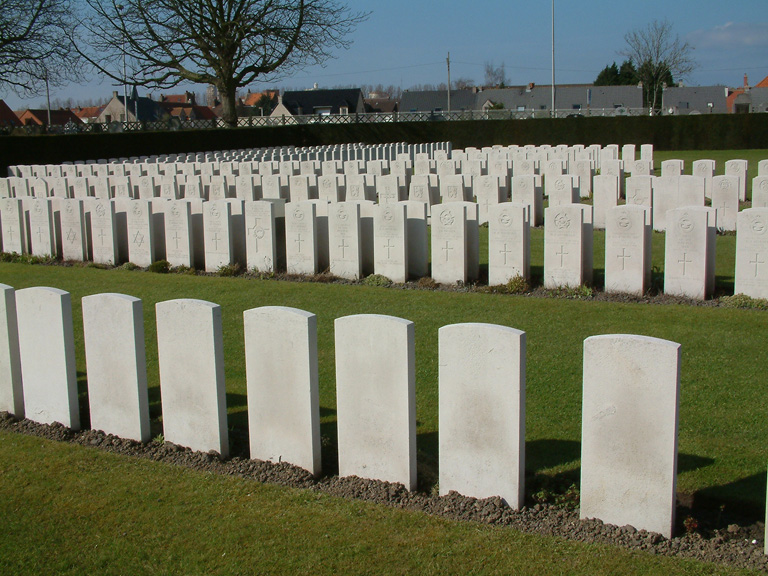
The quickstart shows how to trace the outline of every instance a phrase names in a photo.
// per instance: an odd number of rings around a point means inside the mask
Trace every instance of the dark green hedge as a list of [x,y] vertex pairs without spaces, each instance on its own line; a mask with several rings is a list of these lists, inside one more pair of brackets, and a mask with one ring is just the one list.
[[455,148],[480,147],[493,145],[592,144],[653,144],[656,150],[678,150],[759,149],[768,148],[768,114],[708,115],[673,117],[630,117],[505,120],[451,121],[324,125],[316,124],[298,126],[155,132],[82,134],[78,135],[0,136],[0,169],[4,175],[6,166],[18,164],[41,164],[90,159],[289,145],[304,146],[362,142],[369,144],[399,142],[413,143],[451,141]]

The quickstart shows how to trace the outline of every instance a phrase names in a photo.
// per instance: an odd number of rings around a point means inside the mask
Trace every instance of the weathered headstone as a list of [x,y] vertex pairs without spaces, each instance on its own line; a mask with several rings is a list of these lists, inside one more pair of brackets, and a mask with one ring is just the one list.
[[445,284],[466,283],[468,279],[468,246],[467,219],[466,206],[462,203],[445,203],[434,207],[431,229],[431,260],[432,266],[431,275],[435,282]]
[[248,406],[249,441],[251,458],[278,463],[286,462],[305,469],[317,476],[321,471],[320,422],[319,405],[317,331],[317,317],[313,314],[293,308],[269,306],[247,310],[243,313]]
[[339,475],[360,477],[402,483],[409,490],[416,489],[416,466],[415,357],[414,324],[407,320],[383,315],[356,315],[335,319],[335,334]]
[[476,498],[501,496],[510,507],[518,510],[524,503],[525,434],[526,334],[509,327],[487,324],[455,324],[439,328],[439,484],[441,496],[453,491]]
[[606,523],[621,526],[630,525],[639,530],[647,530],[671,538],[674,527],[677,462],[677,438],[680,379],[680,344],[646,336],[624,335],[602,335],[586,338],[584,345],[580,518],[597,518]]
[[246,201],[244,206],[246,241],[246,265],[249,270],[255,270],[261,272],[273,272],[277,270],[278,255],[277,236],[277,217],[280,205],[270,201],[261,200],[252,202]]
[[127,295],[106,293],[87,296],[82,299],[83,325],[88,381],[88,392],[91,428],[121,437],[147,443],[150,438],[150,427],[145,350],[142,300]]
[[515,175],[512,179],[511,201],[515,203],[520,203],[529,207],[530,212],[531,226],[538,226],[543,224],[544,207],[543,204],[543,189],[537,183],[535,175]]
[[215,451],[225,457],[229,454],[221,308],[216,304],[200,300],[188,299],[179,299],[156,303],[158,360],[163,412],[163,432],[166,441],[203,452]]
[[752,184],[752,207],[768,207],[768,175],[761,175],[754,178]]
[[410,278],[420,278],[429,275],[429,243],[428,212],[429,206],[425,202],[413,201],[403,201],[402,204],[406,206],[407,228],[408,269]]
[[747,196],[746,192],[747,186],[747,180],[748,162],[745,160],[730,160],[725,162],[725,175],[738,177],[739,181],[738,186],[738,191],[739,201],[743,202],[747,200]]
[[735,231],[737,217],[739,206],[739,187],[740,183],[738,178],[733,176],[718,176],[713,178],[711,191],[711,204],[717,213],[717,226],[719,230],[728,231]]
[[71,300],[70,293],[58,289],[45,287],[34,287],[15,291],[18,327],[19,349],[24,402],[24,414],[27,419],[46,424],[58,422],[74,430],[79,430],[80,423]]

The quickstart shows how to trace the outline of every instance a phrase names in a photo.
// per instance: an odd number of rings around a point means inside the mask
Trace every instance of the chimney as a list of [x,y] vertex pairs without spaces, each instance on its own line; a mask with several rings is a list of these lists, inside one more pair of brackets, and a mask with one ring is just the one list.
[[743,83],[744,88],[748,88],[749,86],[748,80],[748,76],[746,72],[744,75],[744,85]]
[[118,96],[118,91],[113,91],[113,98],[117,98]]

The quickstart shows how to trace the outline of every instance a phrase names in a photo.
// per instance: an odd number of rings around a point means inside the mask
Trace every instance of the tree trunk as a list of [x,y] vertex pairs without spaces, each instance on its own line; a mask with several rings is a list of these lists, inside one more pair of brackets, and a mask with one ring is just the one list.
[[221,118],[229,127],[237,127],[238,116],[236,104],[236,88],[233,86],[222,85],[218,87],[218,90],[222,105],[222,114]]

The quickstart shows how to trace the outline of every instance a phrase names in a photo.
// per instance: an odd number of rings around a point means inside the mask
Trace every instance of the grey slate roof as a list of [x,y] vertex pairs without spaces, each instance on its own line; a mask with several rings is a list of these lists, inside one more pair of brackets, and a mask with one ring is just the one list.
[[693,113],[710,114],[709,102],[713,104],[711,113],[724,114],[728,112],[727,105],[727,88],[723,86],[707,86],[703,87],[669,87],[664,90],[662,104],[663,114],[671,114],[685,115]]
[[[621,107],[630,108],[642,108],[642,90],[634,86],[618,86],[562,85],[555,88],[555,107],[559,110],[585,110],[589,107],[596,109],[609,109]],[[513,111],[520,110],[532,111],[539,110],[548,110],[551,106],[551,85],[535,86],[529,89],[525,86],[502,89],[491,89],[480,92],[476,95],[477,100],[476,109],[482,109],[487,102],[504,104],[504,109]]]
[[[404,91],[401,97],[399,110],[402,112],[423,112],[444,111],[448,111],[447,90],[441,91]],[[470,90],[451,90],[451,111],[458,111],[471,110],[475,109],[475,93]]]
[[347,107],[350,113],[360,113],[364,112],[363,96],[361,90],[357,89],[324,89],[300,91],[286,91],[282,97],[282,104],[294,115],[313,115],[315,108],[331,107],[331,114],[340,114],[340,107]]
[[768,112],[768,88],[760,87],[753,87],[746,92],[737,96],[735,100],[735,104],[746,104],[750,106],[750,112]]

